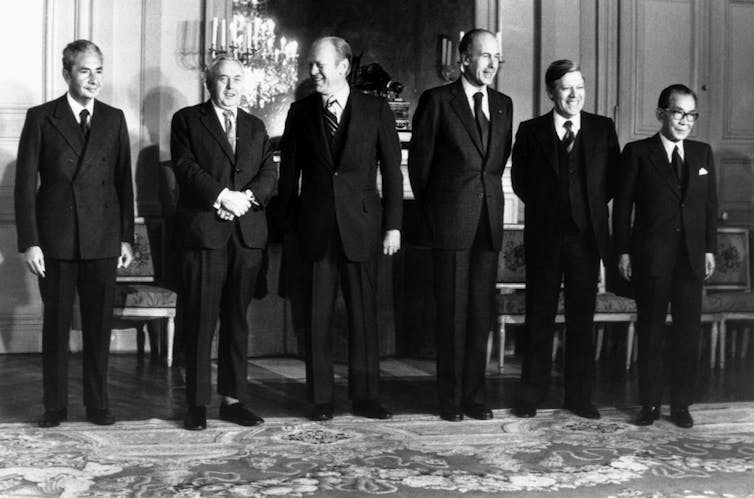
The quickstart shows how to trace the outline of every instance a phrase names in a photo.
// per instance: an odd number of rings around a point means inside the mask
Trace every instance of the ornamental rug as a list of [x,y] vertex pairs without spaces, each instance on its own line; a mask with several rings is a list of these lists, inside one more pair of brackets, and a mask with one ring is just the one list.
[[523,420],[512,417],[506,410],[497,410],[493,420],[450,423],[429,415],[399,415],[386,422],[341,415],[328,423],[312,423],[299,418],[271,418],[259,427],[245,428],[211,419],[205,432],[183,431],[178,421],[154,420],[118,422],[115,426],[102,427],[74,421],[53,429],[40,429],[27,423],[0,424],[0,497],[200,497],[325,496],[329,497],[392,496],[442,497],[463,496],[606,496],[625,497],[754,496],[754,403],[694,405],[695,428],[683,431],[664,418],[647,428],[631,426],[629,413],[606,408],[600,421],[581,419],[561,410],[540,410],[536,418]]

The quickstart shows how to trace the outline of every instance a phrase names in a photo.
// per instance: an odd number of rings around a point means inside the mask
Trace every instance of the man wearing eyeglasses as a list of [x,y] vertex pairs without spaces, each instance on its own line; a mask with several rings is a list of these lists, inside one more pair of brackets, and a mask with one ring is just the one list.
[[[613,225],[621,275],[635,287],[637,308],[639,396],[641,409],[634,423],[641,426],[650,425],[659,418],[665,373],[669,374],[671,419],[678,427],[687,428],[694,426],[689,412],[695,381],[695,356],[701,324],[702,283],[715,269],[717,203],[715,174],[712,150],[708,144],[687,139],[699,115],[696,109],[697,98],[694,92],[684,85],[676,84],[665,88],[660,94],[656,116],[661,125],[660,131],[652,137],[627,144],[621,156],[621,183],[615,199]],[[666,328],[668,302],[671,308],[672,327]],[[631,227],[632,210],[635,221]]]
[[437,306],[437,378],[441,418],[450,421],[461,421],[464,415],[478,419],[490,419],[494,415],[487,405],[485,388],[486,344],[491,322],[498,255],[502,244],[504,203],[501,178],[511,147],[512,102],[509,97],[490,88],[500,64],[500,47],[494,35],[488,31],[476,29],[465,34],[459,45],[463,75],[452,84],[430,89],[422,94],[414,116],[408,166],[411,184],[416,199],[424,214],[431,237]]
[[609,118],[583,111],[586,93],[584,78],[578,65],[566,59],[552,62],[545,74],[546,91],[554,106],[553,111],[520,124],[513,150],[512,187],[525,204],[526,328],[520,398],[512,413],[523,418],[535,416],[537,407],[544,399],[550,380],[552,339],[562,282],[566,322],[564,376],[564,408],[579,416],[590,419],[600,419],[600,413],[590,400],[594,375],[593,354],[593,321],[600,263],[609,259],[608,203],[613,195],[620,151],[613,121]]

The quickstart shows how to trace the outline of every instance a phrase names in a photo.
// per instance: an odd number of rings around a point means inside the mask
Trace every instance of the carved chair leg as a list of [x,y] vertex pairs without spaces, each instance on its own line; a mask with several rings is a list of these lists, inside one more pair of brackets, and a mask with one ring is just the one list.
[[173,361],[173,351],[175,328],[174,317],[168,317],[166,330],[167,336],[167,366],[171,368]]
[[502,317],[498,317],[498,333],[499,341],[498,364],[498,372],[502,374],[503,373],[506,338],[506,331],[505,322]]
[[744,327],[741,347],[740,354],[740,359],[745,359],[747,354],[750,342],[750,327]]
[[720,369],[724,369],[726,361],[726,324],[721,321],[719,327],[719,338],[720,342],[719,351],[720,354],[719,359]]
[[596,337],[595,355],[594,360],[595,362],[599,360],[601,356],[601,352],[603,347],[605,324],[598,324],[596,330],[597,330]]
[[717,323],[713,321],[711,328],[710,351],[710,369],[714,369],[715,365],[719,335],[719,331]]
[[625,370],[629,372],[633,358],[635,335],[635,326],[633,321],[630,321],[628,324],[626,345],[626,349]]

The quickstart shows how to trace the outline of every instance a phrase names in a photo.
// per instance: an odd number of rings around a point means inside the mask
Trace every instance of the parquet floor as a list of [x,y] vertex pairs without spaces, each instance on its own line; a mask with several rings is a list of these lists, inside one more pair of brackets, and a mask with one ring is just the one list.
[[[112,354],[110,362],[110,394],[112,411],[119,420],[158,419],[182,419],[185,406],[182,367],[176,366],[170,368],[133,354]],[[288,416],[305,416],[310,408],[305,399],[304,363],[298,358],[255,358],[249,360],[248,405],[263,417]],[[436,409],[436,396],[433,361],[403,358],[382,360],[381,402],[395,413],[434,413]],[[41,356],[37,354],[0,355],[0,422],[22,422],[35,420],[41,412]],[[754,401],[754,352],[750,352],[747,358],[731,360],[725,370],[709,369],[705,358],[699,362],[700,374],[696,402]],[[636,402],[636,371],[623,372],[621,351],[605,355],[598,364],[594,400],[597,405],[631,409]],[[489,405],[494,409],[510,407],[515,399],[521,360],[516,355],[509,355],[503,375],[498,373],[495,365],[491,365],[488,374]],[[69,420],[82,420],[84,412],[81,388],[81,357],[72,353],[69,370]],[[351,408],[347,398],[346,365],[339,363],[336,367],[336,414],[345,413]],[[553,366],[552,386],[543,408],[558,408],[562,403],[562,381],[560,365],[557,361]],[[208,409],[210,418],[217,417],[217,403]]]

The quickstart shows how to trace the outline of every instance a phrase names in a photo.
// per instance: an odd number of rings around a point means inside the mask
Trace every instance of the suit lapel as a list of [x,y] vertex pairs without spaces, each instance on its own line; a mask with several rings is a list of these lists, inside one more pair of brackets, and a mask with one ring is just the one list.
[[489,143],[487,149],[485,164],[501,153],[501,147],[503,144],[503,140],[495,139],[495,137],[503,137],[505,118],[502,102],[502,97],[496,93],[488,90],[489,106],[490,118]]
[[235,155],[216,114],[211,100],[207,100],[202,108],[202,115],[199,119],[207,129],[212,137],[219,145],[232,164],[236,162]]
[[649,140],[649,161],[655,169],[660,177],[664,179],[668,186],[679,199],[682,194],[679,188],[678,181],[670,165],[664,148],[661,141],[659,134],[657,134]]
[[235,156],[237,169],[243,169],[244,165],[253,164],[250,157],[252,152],[248,146],[247,138],[251,136],[251,124],[249,114],[239,108],[237,112],[236,123],[236,151]]
[[559,176],[557,156],[557,136],[555,132],[554,125],[553,111],[551,111],[541,117],[537,127],[536,136],[536,140],[540,145],[543,155],[550,165],[556,176]]
[[64,139],[70,146],[78,156],[82,156],[84,145],[84,138],[68,103],[65,94],[57,100],[54,112],[49,118],[52,125],[60,132]]
[[307,98],[310,100],[306,102],[306,116],[303,121],[305,124],[305,131],[304,136],[310,137],[312,144],[315,153],[322,157],[327,165],[329,170],[334,170],[335,166],[331,148],[329,144],[329,139],[325,130],[322,113],[322,103],[320,94],[316,93]]
[[451,106],[457,114],[461,122],[466,130],[479,153],[484,157],[485,153],[474,118],[461,82],[460,77],[456,82],[452,84],[450,91],[453,96],[450,102]]

